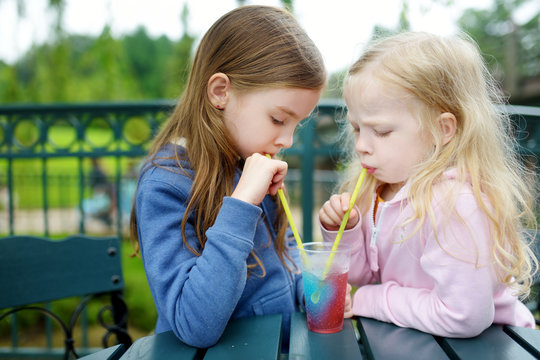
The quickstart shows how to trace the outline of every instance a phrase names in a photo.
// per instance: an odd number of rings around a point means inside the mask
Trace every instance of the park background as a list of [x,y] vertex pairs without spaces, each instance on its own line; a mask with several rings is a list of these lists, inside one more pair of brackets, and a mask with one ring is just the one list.
[[[174,104],[184,89],[193,52],[204,31],[222,14],[236,6],[247,4],[268,4],[286,7],[296,14],[325,57],[330,73],[329,83],[322,100],[342,99],[341,88],[348,64],[352,63],[370,38],[405,30],[417,30],[453,32],[464,31],[477,41],[487,63],[512,105],[540,106],[540,5],[537,0],[484,0],[481,7],[466,7],[475,3],[463,0],[380,1],[387,11],[379,23],[368,23],[345,29],[338,31],[339,18],[349,13],[348,4],[355,3],[359,23],[363,21],[359,12],[369,13],[372,2],[358,1],[316,2],[329,10],[313,27],[310,17],[312,1],[197,1],[175,1],[172,21],[177,29],[176,35],[162,34],[134,21],[130,29],[122,31],[118,19],[142,11],[146,17],[160,17],[151,8],[166,6],[169,1],[130,2],[120,14],[115,7],[119,1],[104,1],[105,7],[93,22],[104,25],[96,34],[70,31],[72,8],[82,7],[81,2],[62,0],[0,0],[0,19],[9,17],[10,21],[0,21],[0,106],[33,106],[37,104],[125,103],[156,102]],[[130,310],[129,331],[135,339],[151,332],[155,322],[155,311],[140,259],[132,256],[131,244],[125,237],[122,254],[126,286],[125,297]],[[14,197],[19,219],[15,233],[43,234],[42,224],[34,222],[43,206],[41,192],[34,189],[44,166],[39,159],[18,161],[13,165],[20,186]],[[50,181],[51,235],[61,238],[77,231],[77,194]],[[85,199],[93,199],[99,183],[110,184],[118,165],[113,159],[102,158],[99,164],[100,174],[90,159],[84,162],[85,173],[90,177],[84,192]],[[0,160],[0,230],[0,234],[7,234],[8,202],[5,183],[7,160]],[[47,164],[47,176],[53,178],[76,178],[77,168],[71,160],[58,159]],[[21,345],[42,341],[38,335],[44,323],[38,317],[21,318],[21,325],[31,329],[21,336]],[[90,233],[108,234],[116,232],[106,215],[89,218],[87,228]],[[38,134],[35,125],[28,121],[17,128],[14,135],[21,144],[33,144]],[[135,180],[140,157],[123,160],[119,167],[126,179]],[[135,120],[127,130],[134,141],[148,133],[148,123]],[[107,136],[99,123],[89,129],[89,140],[99,145]],[[69,143],[74,135],[70,129],[59,127],[54,135],[56,143]],[[453,28],[438,29],[436,23],[445,13],[453,15]],[[200,15],[204,21],[193,19],[192,9],[201,4],[215,11]],[[9,325],[0,323],[0,345],[9,344]],[[53,305],[61,311],[73,308],[70,300]],[[333,170],[336,166],[323,161],[316,165],[322,170]],[[33,20],[38,2],[42,4],[39,24]],[[30,43],[26,44],[20,36],[29,32]],[[291,203],[298,205],[298,196],[291,192]],[[0,143],[5,143],[7,134],[0,131]],[[327,43],[338,44],[338,48],[326,48]],[[316,201],[323,201],[328,189]],[[300,166],[292,160],[291,169]],[[4,29],[8,22],[14,28]],[[5,49],[11,44],[11,52]]]

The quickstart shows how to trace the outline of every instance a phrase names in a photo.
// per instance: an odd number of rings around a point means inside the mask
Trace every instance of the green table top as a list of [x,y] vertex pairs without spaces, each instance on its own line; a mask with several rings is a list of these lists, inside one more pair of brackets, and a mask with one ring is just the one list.
[[120,359],[218,359],[251,360],[255,359],[270,360],[280,359],[299,360],[338,359],[342,360],[353,359],[397,360],[402,359],[463,359],[467,360],[488,359],[529,359],[540,358],[540,330],[493,325],[478,336],[470,339],[455,339],[438,337],[412,329],[398,327],[392,324],[366,318],[345,319],[343,330],[333,334],[320,334],[309,331],[304,313],[294,313],[291,320],[290,354],[280,354],[282,327],[281,315],[259,316],[234,320],[230,322],[219,342],[214,346],[207,349],[197,349],[184,344],[171,332],[167,332],[142,338],[136,341]]

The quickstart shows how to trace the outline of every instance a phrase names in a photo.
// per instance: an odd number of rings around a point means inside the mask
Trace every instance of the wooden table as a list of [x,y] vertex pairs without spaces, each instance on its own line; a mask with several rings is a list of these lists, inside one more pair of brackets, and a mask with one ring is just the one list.
[[[208,349],[198,349],[186,345],[176,338],[172,332],[167,332],[142,338],[136,341],[122,356],[121,360],[130,359],[232,359],[236,360],[249,359],[271,360],[282,359],[298,360],[371,359],[379,360],[420,359],[502,359],[529,359],[540,358],[540,330],[529,329],[507,326],[492,326],[477,337],[466,339],[454,339],[437,337],[412,329],[401,328],[391,324],[365,318],[346,319],[342,332],[331,334],[318,334],[308,330],[305,315],[301,312],[292,315],[291,327],[290,350],[288,355],[280,354],[281,324],[281,315],[262,316],[235,320],[230,322],[218,344]],[[98,358],[95,353],[93,359],[107,359],[107,357]]]

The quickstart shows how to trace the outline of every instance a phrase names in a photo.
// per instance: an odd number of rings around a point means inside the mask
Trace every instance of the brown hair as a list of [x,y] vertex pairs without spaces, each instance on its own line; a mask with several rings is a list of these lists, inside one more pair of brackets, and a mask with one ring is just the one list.
[[[212,75],[219,72],[227,75],[231,83],[231,89],[241,92],[270,88],[287,88],[320,89],[326,84],[326,73],[321,54],[312,41],[291,14],[283,9],[265,6],[244,6],[231,11],[216,21],[203,37],[196,51],[186,90],[168,121],[155,139],[149,157],[153,162],[158,149],[181,138],[185,139],[186,153],[194,172],[191,194],[181,226],[183,241],[192,252],[199,255],[187,242],[185,232],[188,215],[193,211],[195,220],[194,228],[200,245],[203,250],[206,240],[205,232],[215,221],[224,197],[232,194],[235,169],[241,166],[239,155],[235,150],[222,118],[222,112],[213,107],[207,95],[207,84]],[[281,259],[285,265],[284,256],[287,256],[284,239],[287,226],[286,218],[278,201],[274,198],[278,208],[278,215],[274,226],[278,235],[274,244]],[[131,233],[133,238],[137,239],[136,218],[132,209]],[[252,253],[257,262],[264,269],[256,256]]]

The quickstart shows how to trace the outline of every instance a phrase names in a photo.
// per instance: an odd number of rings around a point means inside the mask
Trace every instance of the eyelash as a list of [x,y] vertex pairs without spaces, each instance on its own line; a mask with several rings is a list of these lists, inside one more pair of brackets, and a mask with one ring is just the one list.
[[376,136],[379,137],[384,137],[388,136],[391,132],[392,131],[382,131],[382,132],[374,130]]
[[[375,136],[380,137],[387,137],[391,132],[391,130],[378,131],[374,129],[373,130]],[[360,132],[360,128],[351,125],[354,133],[357,134],[361,133]]]
[[273,123],[277,125],[283,125],[284,123],[284,121],[279,120],[273,117],[271,117]]
[[[386,137],[392,132],[390,131],[385,131],[381,132],[379,131],[373,130],[376,136],[379,137]],[[353,127],[353,131],[355,134],[359,134],[361,129]]]

